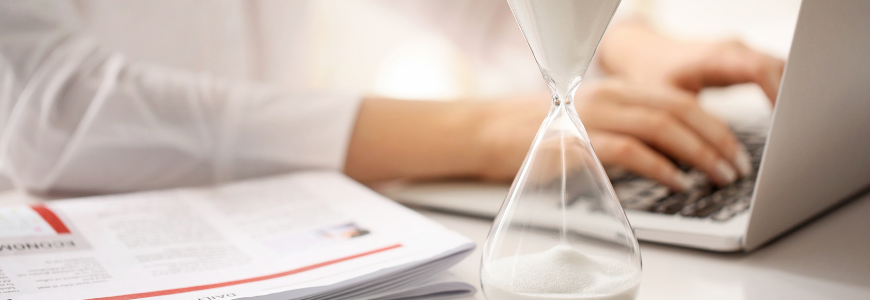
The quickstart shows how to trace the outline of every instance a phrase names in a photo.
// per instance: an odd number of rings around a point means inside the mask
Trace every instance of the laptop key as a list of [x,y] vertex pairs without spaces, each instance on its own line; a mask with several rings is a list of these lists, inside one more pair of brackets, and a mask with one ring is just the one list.
[[697,202],[693,211],[685,210],[680,213],[686,216],[705,218],[737,202],[739,199],[752,192],[752,187],[754,186],[754,182],[746,179],[743,179],[720,190],[708,197]]
[[698,218],[711,218],[717,221],[724,221],[749,208],[752,192],[766,141],[766,135],[759,131],[752,131],[734,130],[735,134],[750,154],[751,163],[753,167],[752,172],[735,183],[722,188],[717,188],[710,183],[704,174],[688,165],[676,162],[679,169],[685,172],[697,183],[691,190],[675,193],[671,192],[665,187],[649,180],[641,178],[635,175],[626,176],[613,180],[614,188],[625,209],[639,210],[672,215],[678,213],[683,216]]
[[660,201],[657,206],[654,206],[655,212],[667,214],[674,214],[683,210],[688,206],[694,203],[712,193],[712,187],[709,185],[703,185],[693,190],[676,193],[671,196]]
[[689,195],[686,193],[677,193],[663,199],[651,207],[650,211],[666,214],[673,214],[681,210],[685,206],[685,202]]
[[711,219],[715,221],[726,221],[730,219],[735,216],[735,215],[748,209],[750,204],[751,196],[747,195],[740,198],[731,205],[729,205],[720,210],[711,216]]

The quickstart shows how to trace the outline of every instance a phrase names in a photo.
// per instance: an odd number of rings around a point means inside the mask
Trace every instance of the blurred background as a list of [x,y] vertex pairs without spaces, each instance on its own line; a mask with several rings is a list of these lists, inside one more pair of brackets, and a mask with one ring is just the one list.
[[[486,97],[545,91],[545,87],[532,57],[504,0],[399,0],[221,1],[223,8],[215,12],[214,5],[192,1],[170,1],[164,9],[152,2],[80,0],[80,7],[87,23],[86,27],[111,49],[122,51],[135,60],[165,62],[180,68],[205,71],[226,77],[262,80],[296,89],[322,89],[358,94],[376,94],[390,97],[416,99],[451,99],[478,96]],[[751,46],[778,57],[786,57],[800,4],[800,0],[623,0],[615,20],[631,14],[643,15],[662,31],[681,38],[702,39],[739,38]],[[204,49],[176,49],[176,53],[164,53],[168,47],[142,47],[136,40],[147,39],[159,44],[190,38],[202,39],[203,43],[225,45],[208,51],[209,55],[202,55]],[[260,26],[273,36],[281,36],[280,28],[302,28],[283,41],[252,35],[216,35],[220,30],[255,32],[248,26]],[[236,21],[227,23],[238,28],[207,28],[217,26],[206,21],[217,18]],[[257,56],[274,63],[267,67],[257,66]],[[195,37],[180,36],[187,32],[203,32]],[[250,49],[250,44],[259,45],[259,49]],[[126,22],[136,26],[117,26]]]
[[[122,52],[132,61],[149,62],[236,79],[261,81],[293,90],[324,90],[361,95],[377,95],[396,98],[451,100],[479,97],[491,98],[545,92],[546,88],[531,54],[504,0],[315,0],[311,1],[255,0],[250,1],[214,0],[145,1],[75,0],[85,29],[109,50]],[[709,40],[736,38],[759,50],[781,58],[787,57],[800,4],[800,0],[623,0],[613,22],[634,14],[641,15],[663,32],[680,38]],[[759,88],[752,83],[724,88],[707,89],[701,93],[702,105],[733,123],[766,126],[770,108]],[[587,81],[602,76],[593,66],[587,74]],[[7,180],[0,179],[0,187],[11,187]]]

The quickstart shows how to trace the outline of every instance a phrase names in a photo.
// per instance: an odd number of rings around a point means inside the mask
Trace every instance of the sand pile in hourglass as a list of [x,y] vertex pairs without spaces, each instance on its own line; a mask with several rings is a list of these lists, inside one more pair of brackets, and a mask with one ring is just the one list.
[[[490,299],[508,300],[557,299],[578,299],[625,300],[634,299],[640,282],[640,271],[626,264],[599,257],[590,257],[571,247],[560,245],[543,252],[518,256],[516,259],[507,258],[494,262],[485,280],[491,285],[485,292]],[[528,279],[519,281],[509,280],[516,275]]]
[[485,245],[481,269],[481,282],[485,295],[492,300],[593,299],[610,300],[630,300],[635,298],[640,284],[640,258],[637,242],[606,175],[592,149],[585,131],[573,106],[573,95],[620,0],[507,0],[532,50],[553,97],[553,107],[541,128],[496,220]]

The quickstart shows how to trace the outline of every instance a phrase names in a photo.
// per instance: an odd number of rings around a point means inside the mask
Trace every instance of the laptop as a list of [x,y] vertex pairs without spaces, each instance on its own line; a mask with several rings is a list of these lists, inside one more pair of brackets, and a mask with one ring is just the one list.
[[[653,181],[633,175],[610,176],[614,189],[639,240],[724,252],[754,250],[850,198],[865,193],[870,183],[870,34],[870,0],[803,0],[778,98],[769,126],[765,128],[735,128],[735,134],[751,153],[754,170],[751,174],[725,187],[718,187],[710,183],[700,172],[683,167],[698,183],[688,191],[674,193]],[[495,217],[507,193],[509,184],[462,182],[431,182],[406,185],[381,190],[385,195],[408,205],[488,218]]]

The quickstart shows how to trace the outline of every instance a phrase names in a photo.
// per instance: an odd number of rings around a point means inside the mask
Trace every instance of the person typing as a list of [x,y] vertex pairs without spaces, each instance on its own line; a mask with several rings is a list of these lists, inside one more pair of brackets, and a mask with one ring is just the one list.
[[[143,34],[131,34],[123,41],[99,40],[88,32],[89,20],[110,17],[105,2],[28,1],[0,3],[0,117],[3,123],[0,150],[4,173],[21,189],[40,194],[101,194],[215,183],[308,169],[336,169],[363,183],[394,179],[472,178],[486,180],[509,180],[514,176],[547,109],[549,96],[542,94],[491,99],[460,99],[456,101],[407,101],[374,96],[346,95],[330,92],[301,92],[262,75],[284,61],[268,53],[305,46],[279,43],[273,37],[297,37],[292,21],[304,18],[304,10],[276,9],[264,3],[205,4],[212,22],[180,27],[178,37],[197,36],[203,30],[213,34],[213,40],[176,39],[171,43],[149,43],[148,27],[125,27]],[[702,87],[754,82],[760,85],[771,100],[775,98],[784,62],[734,42],[686,42],[664,37],[643,23],[630,21],[612,25],[597,54],[606,79],[580,86],[576,106],[602,164],[621,167],[663,183],[674,190],[686,189],[688,178],[668,157],[700,169],[717,184],[725,185],[748,173],[748,156],[724,123],[702,110],[697,102],[697,93]],[[167,55],[165,61],[136,61],[106,45],[126,44],[156,48],[155,52],[173,53],[174,49],[198,49],[226,66],[253,65],[258,72],[223,72],[216,66],[187,69],[170,66],[182,58]],[[183,16],[184,7],[195,2],[161,1],[144,3],[117,3],[136,7],[131,12],[175,11]],[[233,42],[242,40],[253,44],[248,49]],[[146,19],[116,21],[129,25]],[[241,27],[252,29],[253,35],[238,31]],[[305,55],[297,52],[294,59],[304,60]],[[290,20],[274,25],[268,20]],[[262,40],[245,40],[252,35]]]

